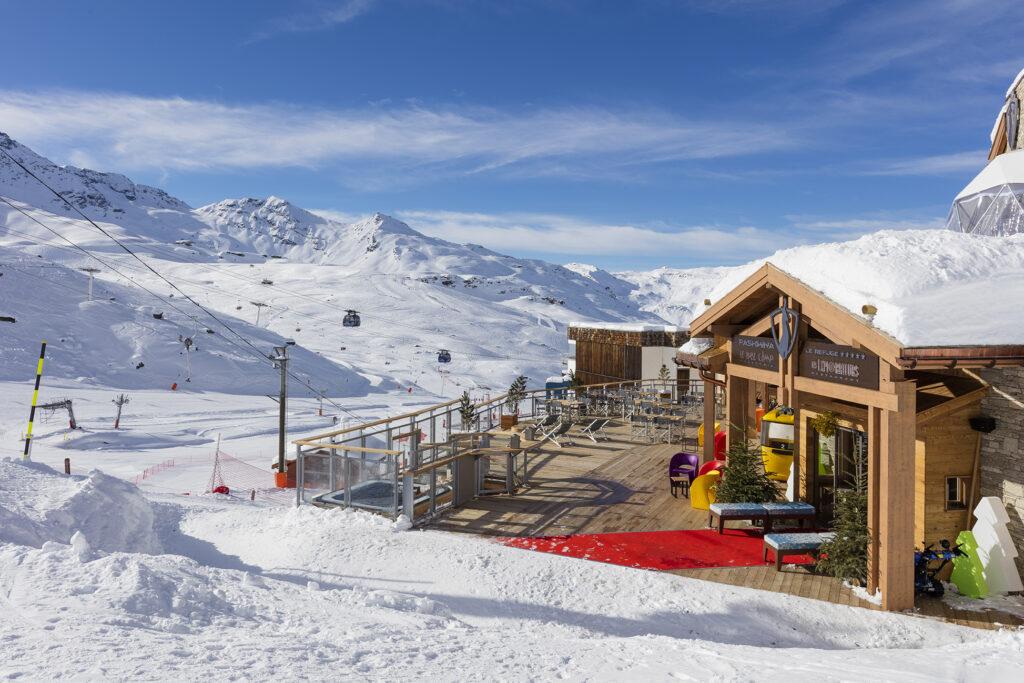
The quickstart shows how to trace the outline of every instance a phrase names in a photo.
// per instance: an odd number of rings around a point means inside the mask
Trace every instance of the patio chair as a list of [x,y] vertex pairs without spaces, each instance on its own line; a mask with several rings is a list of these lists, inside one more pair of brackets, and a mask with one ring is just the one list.
[[[545,441],[549,441],[559,448],[562,448],[561,439],[565,439],[573,424],[571,421],[563,421],[542,436],[541,440]],[[570,440],[568,443],[572,443]]]
[[696,477],[699,463],[699,458],[695,453],[679,452],[672,456],[669,463],[670,492],[675,498],[677,489],[682,489],[684,496],[689,497],[690,486]]
[[608,440],[611,438],[602,432],[611,420],[604,418],[600,418],[594,420],[581,429],[580,433],[586,436],[595,443],[600,439]]
[[671,439],[671,432],[673,424],[672,420],[667,420],[657,416],[652,419],[653,427],[652,433],[649,435],[652,443],[658,443],[662,442],[669,443]]
[[631,439],[635,441],[646,440],[648,431],[647,428],[647,418],[641,414],[630,414],[631,435]]
[[696,453],[678,452],[671,457],[669,465],[669,475],[672,476],[686,475],[691,482],[695,479],[698,473],[699,463],[699,457]]

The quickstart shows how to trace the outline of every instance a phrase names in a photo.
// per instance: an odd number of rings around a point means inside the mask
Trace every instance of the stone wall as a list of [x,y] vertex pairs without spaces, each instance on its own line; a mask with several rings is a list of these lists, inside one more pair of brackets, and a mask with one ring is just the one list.
[[996,418],[996,427],[993,432],[983,435],[980,463],[980,496],[997,496],[1003,500],[1010,518],[1009,530],[1018,550],[1017,567],[1024,576],[1024,367],[992,369],[980,371],[981,377],[991,384],[992,388],[981,404],[982,414]]

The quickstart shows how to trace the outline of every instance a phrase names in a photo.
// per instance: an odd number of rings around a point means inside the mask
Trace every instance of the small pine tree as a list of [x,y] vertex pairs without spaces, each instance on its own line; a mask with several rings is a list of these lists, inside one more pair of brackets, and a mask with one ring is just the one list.
[[773,502],[778,499],[778,487],[768,477],[763,468],[760,447],[751,445],[744,440],[731,445],[728,451],[726,464],[716,490],[715,501],[723,503],[756,503]]
[[818,570],[825,574],[862,585],[866,584],[867,574],[867,555],[870,538],[868,523],[867,468],[865,448],[861,444],[854,452],[854,473],[853,488],[838,491],[835,509],[834,538],[821,546],[822,557],[817,564]]
[[665,364],[662,364],[659,371],[659,380],[663,382],[667,382],[670,378],[670,372],[668,368]]
[[505,404],[511,414],[518,416],[520,408],[520,402],[525,398],[526,390],[527,377],[520,375],[512,383],[507,393]]
[[463,430],[468,431],[472,431],[477,420],[477,416],[475,410],[475,405],[471,399],[468,391],[464,391],[461,396],[458,411],[460,418],[460,423]]

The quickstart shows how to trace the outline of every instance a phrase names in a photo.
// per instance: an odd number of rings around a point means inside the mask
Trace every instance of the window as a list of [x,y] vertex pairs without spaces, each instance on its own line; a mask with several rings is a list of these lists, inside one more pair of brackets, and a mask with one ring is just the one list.
[[966,509],[968,492],[971,478],[959,476],[948,476],[946,479],[945,510],[962,510]]

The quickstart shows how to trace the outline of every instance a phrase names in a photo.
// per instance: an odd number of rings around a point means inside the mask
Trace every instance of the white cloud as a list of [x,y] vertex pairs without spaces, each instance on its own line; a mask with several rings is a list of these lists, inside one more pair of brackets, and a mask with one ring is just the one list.
[[[561,214],[515,212],[495,214],[490,213],[424,210],[405,210],[394,214],[420,232],[453,242],[479,244],[502,253],[537,255],[552,259],[559,254],[569,261],[592,257],[600,262],[608,258],[652,262],[667,265],[682,263],[740,263],[767,256],[778,250],[798,245],[832,240],[844,241],[882,230],[941,229],[945,222],[937,216],[883,215],[879,214],[833,218],[798,215],[785,216],[783,229],[749,226],[722,226],[607,223]],[[333,215],[328,211],[318,211],[322,215]],[[341,219],[348,214],[334,214]]]
[[794,243],[791,238],[782,238],[777,232],[753,227],[682,226],[673,228],[627,223],[604,223],[558,214],[526,213],[487,214],[482,212],[422,211],[399,211],[396,216],[423,233],[458,243],[475,243],[503,253],[557,254],[575,257],[597,256],[658,257],[668,264],[682,261],[691,262],[710,258],[733,262],[746,260]]
[[254,34],[248,42],[257,42],[282,33],[293,33],[324,30],[347,23],[368,12],[376,4],[378,0],[343,0],[333,3],[317,12],[301,13],[279,18],[267,24],[264,29]]
[[903,176],[957,174],[961,175],[966,172],[977,173],[987,164],[987,152],[980,150],[928,156],[884,162],[877,168],[867,171],[868,175],[882,175]]
[[354,160],[379,162],[372,172],[399,180],[402,175],[489,173],[498,172],[548,174],[558,167],[568,174],[596,167],[629,167],[657,162],[749,155],[797,145],[786,133],[769,125],[721,120],[695,121],[652,109],[550,108],[508,112],[478,107],[431,108],[416,106],[338,110],[306,108],[285,104],[228,105],[210,101],[73,91],[26,92],[0,90],[0,118],[7,133],[47,152],[93,160],[97,165],[121,170],[154,169],[210,169],[276,167],[321,167],[350,163],[340,175],[358,177],[369,170],[350,166]]
[[370,216],[367,214],[357,214],[331,209],[323,209],[316,208],[312,209],[307,209],[309,212],[326,219],[348,224],[359,222]]

